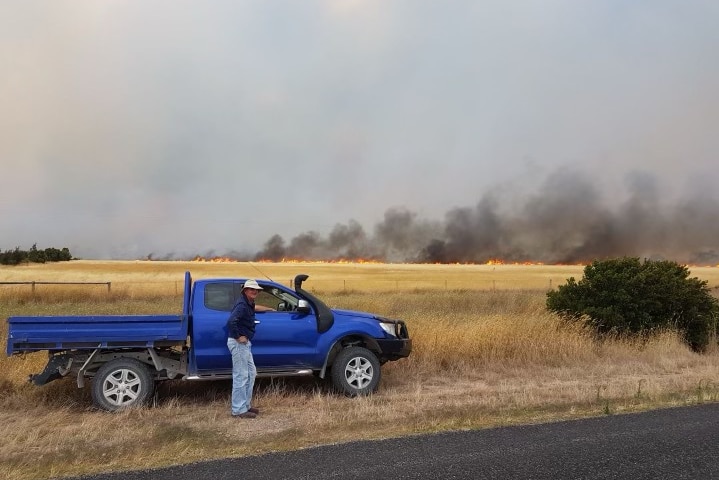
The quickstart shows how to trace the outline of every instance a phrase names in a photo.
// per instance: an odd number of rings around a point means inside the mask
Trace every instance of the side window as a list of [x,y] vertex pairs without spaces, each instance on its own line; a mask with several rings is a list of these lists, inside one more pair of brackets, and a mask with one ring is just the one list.
[[236,292],[236,286],[230,282],[223,282],[219,283],[209,283],[205,285],[204,306],[209,309],[230,312],[235,304]]
[[[230,312],[241,294],[242,285],[234,282],[218,282],[205,284],[204,306],[209,309]],[[273,287],[266,287],[260,292],[255,300],[255,304],[283,311],[291,311],[296,309],[298,301],[296,297],[288,293]]]
[[270,293],[265,290],[260,292],[255,300],[256,305],[259,305],[276,309],[278,305],[279,299]]
[[260,305],[281,311],[291,311],[296,310],[299,299],[292,295],[275,287],[265,287],[265,290],[259,293],[255,301],[257,305]]

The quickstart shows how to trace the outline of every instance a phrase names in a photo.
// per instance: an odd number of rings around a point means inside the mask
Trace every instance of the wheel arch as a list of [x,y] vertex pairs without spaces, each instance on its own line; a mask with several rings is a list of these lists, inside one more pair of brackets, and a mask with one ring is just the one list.
[[145,349],[96,349],[87,357],[77,373],[76,379],[78,388],[84,388],[85,378],[93,378],[97,372],[103,365],[116,359],[125,358],[133,359],[147,365],[151,374],[158,380],[160,371],[164,368],[157,353],[154,349],[149,347]]
[[326,377],[327,371],[334,361],[339,352],[345,348],[352,346],[358,346],[363,347],[369,350],[379,358],[381,357],[381,348],[375,339],[366,335],[358,333],[351,333],[343,336],[335,340],[327,354],[322,368],[318,376],[323,379]]

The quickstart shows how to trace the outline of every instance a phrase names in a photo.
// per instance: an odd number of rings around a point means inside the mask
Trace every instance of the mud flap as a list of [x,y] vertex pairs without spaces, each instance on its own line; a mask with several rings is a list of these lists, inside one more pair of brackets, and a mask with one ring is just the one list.
[[67,374],[73,358],[67,354],[62,354],[58,355],[55,355],[50,358],[42,373],[29,375],[29,381],[37,386],[42,386],[54,380],[61,378]]

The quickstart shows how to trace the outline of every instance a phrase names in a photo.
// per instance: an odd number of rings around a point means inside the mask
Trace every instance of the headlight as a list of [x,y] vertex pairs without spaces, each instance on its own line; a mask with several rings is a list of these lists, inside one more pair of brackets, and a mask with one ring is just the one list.
[[380,322],[379,324],[382,329],[387,333],[392,336],[396,337],[397,335],[397,331],[396,329],[397,327],[395,323],[390,323]]

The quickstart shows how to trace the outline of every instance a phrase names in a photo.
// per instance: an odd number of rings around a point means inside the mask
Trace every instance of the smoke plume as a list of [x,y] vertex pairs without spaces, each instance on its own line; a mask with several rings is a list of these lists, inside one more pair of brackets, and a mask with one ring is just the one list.
[[650,174],[636,174],[629,177],[627,191],[623,201],[603,196],[588,175],[575,171],[559,170],[547,178],[535,193],[493,192],[484,195],[475,206],[452,208],[441,221],[424,220],[409,208],[390,208],[369,235],[357,221],[336,225],[326,238],[313,230],[296,236],[287,243],[278,233],[272,236],[254,258],[275,261],[291,259],[314,260],[370,260],[394,262],[450,263],[485,263],[491,261],[514,263],[534,262],[551,264],[564,263],[585,263],[597,259],[624,256],[674,260],[683,263],[716,265],[719,261],[719,201],[699,190],[673,201],[663,199],[662,190]]

